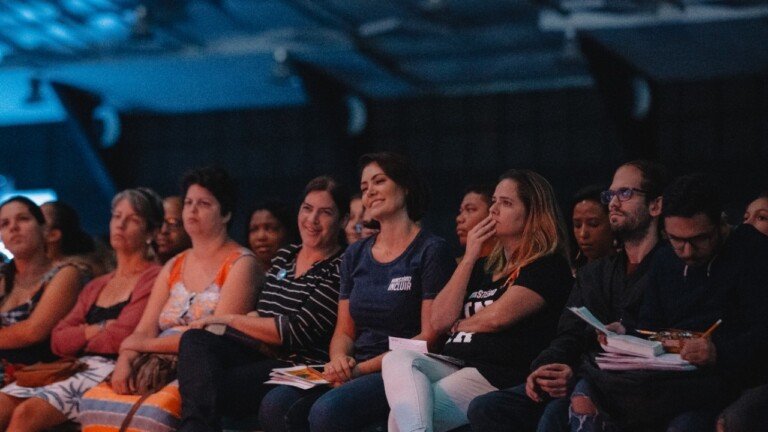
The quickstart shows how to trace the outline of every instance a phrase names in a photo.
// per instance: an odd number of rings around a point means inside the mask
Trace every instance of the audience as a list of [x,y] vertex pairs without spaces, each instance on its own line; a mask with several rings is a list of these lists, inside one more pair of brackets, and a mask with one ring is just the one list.
[[285,413],[281,418],[287,424],[274,430],[307,430],[307,413],[310,431],[332,431],[355,430],[386,419],[389,412],[381,372],[381,361],[388,348],[388,336],[425,340],[429,346],[434,346],[438,337],[428,322],[434,297],[447,281],[454,266],[447,243],[424,229],[418,224],[427,208],[427,194],[421,177],[408,160],[394,153],[365,154],[360,160],[362,201],[370,217],[380,223],[380,233],[350,245],[342,259],[338,318],[330,346],[330,362],[325,365],[324,376],[331,384],[332,390],[322,389],[298,393],[284,385],[272,391],[262,401],[261,413]]
[[[568,241],[550,183],[531,170],[506,171],[494,189],[476,185],[465,190],[455,223],[462,256],[454,260],[446,243],[421,223],[429,201],[424,179],[406,158],[392,152],[365,154],[359,161],[360,193],[351,198],[332,177],[320,176],[307,183],[297,216],[277,201],[256,205],[249,214],[245,249],[229,238],[228,229],[235,207],[234,185],[225,171],[213,167],[191,171],[183,180],[183,197],[160,198],[149,188],[126,189],[113,197],[108,249],[81,229],[76,211],[62,201],[39,206],[19,195],[0,203],[0,237],[13,259],[0,265],[0,372],[0,431],[43,431],[69,421],[82,423],[82,431],[220,431],[229,417],[257,419],[262,431],[351,431],[386,427],[391,431],[593,431],[744,432],[762,429],[768,395],[768,195],[763,192],[746,207],[741,226],[727,226],[715,181],[699,174],[680,176],[667,187],[666,171],[657,163],[638,160],[619,166],[607,191],[593,185],[578,191],[571,204],[575,252],[574,267],[570,267]],[[695,333],[680,343],[680,357],[697,368],[688,371],[602,370],[595,361],[607,339],[562,306],[586,307],[613,332],[640,336],[674,328]],[[308,390],[266,383],[275,367],[324,363],[325,384]],[[31,388],[13,382],[15,372],[28,364],[53,361],[58,356],[75,362],[79,369]],[[423,351],[401,350],[394,343],[423,346]],[[700,337],[715,321],[722,325]]]
[[[70,310],[76,301],[79,291],[89,277],[80,268],[69,262],[55,264],[46,254],[46,239],[48,234],[43,213],[35,203],[25,197],[15,196],[0,204],[0,236],[5,246],[15,257],[0,269],[0,279],[2,286],[0,293],[0,358],[10,363],[28,365],[41,361],[49,361],[55,359],[50,348],[50,334],[54,327]],[[2,413],[2,422],[10,420],[10,412]]]
[[[481,221],[488,217],[490,209],[492,203],[493,187],[486,185],[475,185],[467,188],[462,199],[456,219],[456,232],[461,248],[465,249],[467,245],[467,236],[469,231]],[[491,240],[483,244],[480,253],[480,258],[487,257],[496,245],[492,238]],[[462,257],[458,257],[457,263],[461,261]]]
[[573,232],[577,245],[577,251],[574,261],[575,267],[579,269],[588,263],[612,254],[616,253],[616,239],[610,225],[608,204],[601,201],[602,188],[596,185],[592,185],[579,190],[575,195],[571,205]]
[[[223,315],[207,317],[191,324],[200,329],[209,324],[223,324],[249,338],[250,346],[227,335],[217,336],[205,330],[191,329],[182,336],[179,355],[179,385],[182,398],[182,418],[179,431],[198,431],[221,430],[222,415],[245,416],[255,412],[264,396],[275,385],[265,385],[273,368],[290,366],[294,363],[322,364],[328,360],[328,347],[336,318],[339,290],[339,268],[343,249],[339,242],[339,235],[345,223],[348,192],[332,178],[323,176],[311,180],[306,186],[298,215],[298,227],[302,244],[289,246],[279,251],[266,275],[266,282],[260,291],[255,313],[244,315]],[[262,412],[261,423],[265,429],[272,429],[271,424],[282,420],[281,416]]]
[[672,328],[703,332],[721,318],[723,324],[709,337],[697,337],[684,342],[680,356],[699,368],[693,372],[664,372],[642,371],[633,374],[631,387],[625,378],[617,378],[617,374],[588,368],[586,379],[577,384],[574,393],[583,394],[582,427],[589,426],[584,430],[602,430],[607,421],[633,428],[666,426],[668,431],[690,431],[713,430],[716,414],[744,388],[762,383],[767,375],[765,348],[768,344],[768,324],[766,320],[768,275],[768,239],[748,224],[731,231],[722,216],[722,206],[716,189],[711,180],[700,174],[678,177],[664,192],[663,219],[669,242],[653,258],[648,284],[637,323],[638,328],[656,331]]
[[[521,383],[525,378],[530,361],[555,335],[557,320],[572,284],[565,227],[551,187],[545,179],[532,171],[514,169],[502,175],[494,193],[489,215],[468,232],[466,253],[447,285],[435,298],[431,312],[431,322],[436,332],[449,334],[443,353],[460,361],[460,365],[408,350],[393,351],[383,358],[383,377],[390,408],[389,431],[447,431],[469,423],[466,414],[468,405],[476,396]],[[487,260],[481,257],[483,245],[493,237],[499,242]]]
[[[651,162],[639,160],[624,164],[616,170],[610,189],[602,193],[602,202],[609,206],[611,230],[624,246],[618,253],[585,265],[577,274],[576,282],[568,300],[568,306],[585,306],[602,322],[636,321],[642,294],[646,290],[651,259],[658,249],[659,240],[658,227],[662,201],[661,194],[667,180],[663,167]],[[556,338],[530,364],[531,372],[525,384],[495,392],[476,398],[470,405],[468,415],[474,431],[506,431],[511,423],[517,425],[521,431],[560,431],[568,429],[568,410],[570,390],[584,354],[593,354],[599,349],[594,330],[569,311],[565,310],[560,317]],[[579,401],[576,397],[574,409],[579,410]]]
[[[144,353],[178,354],[180,336],[189,328],[191,323],[211,315],[243,314],[252,308],[257,278],[258,263],[252,253],[229,238],[227,230],[234,206],[234,185],[225,171],[215,168],[205,168],[189,172],[183,180],[184,200],[182,216],[185,227],[192,241],[192,247],[168,262],[157,277],[143,315],[134,332],[121,343],[118,358],[110,382],[96,387],[86,393],[81,404],[83,430],[118,430],[124,416],[141,397],[137,396],[129,398],[122,395],[133,395],[137,390],[132,363]],[[145,399],[146,404],[157,408],[153,411],[137,411],[130,430],[166,430],[176,427],[180,416],[177,385],[173,383]]]
[[183,203],[181,197],[177,196],[170,196],[163,199],[164,219],[162,225],[155,238],[157,249],[157,256],[160,263],[164,264],[179,253],[191,247],[191,241],[184,227],[182,220],[182,213]]
[[268,201],[257,205],[252,209],[247,228],[247,242],[248,246],[258,259],[264,272],[272,266],[272,260],[277,254],[279,249],[295,242],[297,237],[296,229],[291,210],[288,205],[275,201]]
[[[98,384],[112,372],[120,344],[134,329],[148,300],[151,287],[160,269],[152,260],[151,241],[162,222],[162,210],[160,198],[149,189],[127,189],[117,194],[112,201],[112,217],[110,221],[110,243],[116,253],[117,265],[115,271],[91,281],[80,294],[73,310],[52,331],[52,348],[54,353],[62,357],[78,357],[88,368],[64,380],[40,387],[22,387],[15,384],[4,387],[0,396],[0,424],[7,425],[7,431],[41,431],[65,422],[78,419],[80,398],[84,392]],[[63,252],[86,252],[86,250],[75,251],[68,247],[68,237],[60,235]]]

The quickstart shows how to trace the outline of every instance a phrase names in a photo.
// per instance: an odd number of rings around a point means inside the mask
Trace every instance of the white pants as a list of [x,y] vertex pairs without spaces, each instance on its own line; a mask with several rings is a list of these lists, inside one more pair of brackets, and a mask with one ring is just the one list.
[[384,357],[382,373],[388,402],[391,410],[388,425],[389,432],[417,432],[447,431],[468,423],[467,414],[468,405],[476,397],[498,389],[490,384],[479,372],[476,368],[459,368],[455,366],[414,351],[400,350],[390,352]]

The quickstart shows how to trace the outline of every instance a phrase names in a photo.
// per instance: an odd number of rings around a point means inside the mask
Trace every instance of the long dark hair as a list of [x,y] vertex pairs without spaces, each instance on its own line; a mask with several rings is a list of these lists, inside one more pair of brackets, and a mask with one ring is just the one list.
[[[0,205],[0,210],[8,204],[15,202],[19,203],[25,206],[40,226],[44,226],[45,222],[45,218],[39,206],[35,202],[28,198],[20,195],[16,195],[9,198]],[[11,260],[10,262],[0,267],[0,274],[5,281],[2,294],[3,297],[8,294],[8,290],[12,288],[14,283],[16,268],[14,260]]]
[[51,207],[53,211],[53,216],[50,222],[51,228],[60,230],[61,234],[61,253],[65,256],[86,254],[90,253],[95,249],[94,239],[81,228],[78,213],[69,205],[60,201],[52,201],[44,204]]

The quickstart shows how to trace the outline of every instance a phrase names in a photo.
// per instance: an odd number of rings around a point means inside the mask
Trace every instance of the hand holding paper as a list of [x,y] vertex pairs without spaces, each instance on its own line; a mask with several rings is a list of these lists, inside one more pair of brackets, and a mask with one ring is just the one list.
[[389,336],[389,348],[391,351],[398,350],[410,350],[422,353],[428,353],[427,342],[423,340],[411,339],[400,338]]

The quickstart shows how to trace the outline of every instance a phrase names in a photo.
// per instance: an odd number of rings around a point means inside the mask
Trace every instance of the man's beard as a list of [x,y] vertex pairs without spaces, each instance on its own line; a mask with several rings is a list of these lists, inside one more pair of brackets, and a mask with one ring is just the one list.
[[625,220],[621,226],[616,227],[612,224],[611,227],[614,233],[619,240],[625,243],[641,240],[645,238],[652,223],[653,218],[645,207],[641,207],[638,214],[625,214]]

